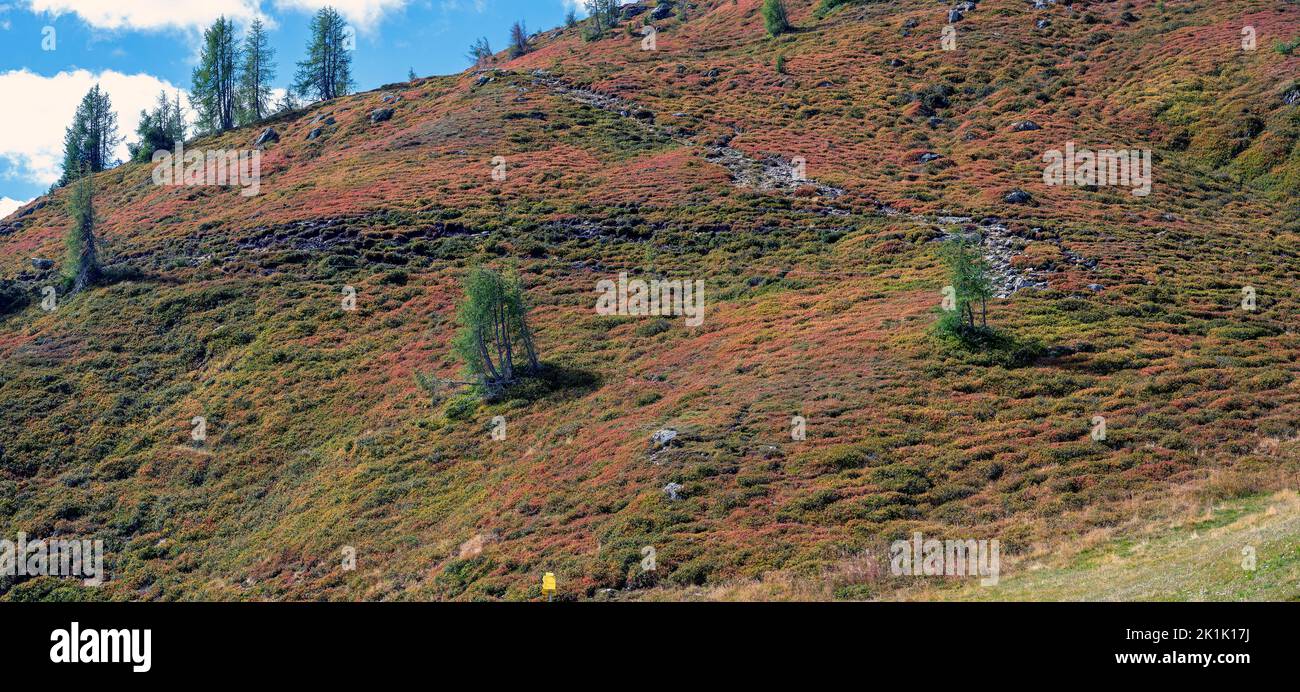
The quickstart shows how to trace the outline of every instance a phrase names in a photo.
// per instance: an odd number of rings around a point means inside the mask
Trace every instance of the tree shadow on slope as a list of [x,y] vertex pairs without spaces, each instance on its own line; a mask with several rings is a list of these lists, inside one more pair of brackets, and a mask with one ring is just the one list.
[[1023,367],[1036,364],[1044,357],[1050,355],[1050,350],[1037,340],[1024,338],[990,327],[952,327],[941,320],[934,331],[940,346],[941,357],[954,359],[967,364],[981,366],[999,366],[1007,368]]

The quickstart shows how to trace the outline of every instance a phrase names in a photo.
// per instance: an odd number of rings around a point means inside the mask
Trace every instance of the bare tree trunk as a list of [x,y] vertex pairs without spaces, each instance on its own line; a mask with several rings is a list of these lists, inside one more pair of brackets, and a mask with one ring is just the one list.
[[536,372],[540,368],[535,349],[531,332],[522,316],[521,315],[520,322],[521,338],[528,358],[530,371]]
[[79,259],[77,272],[75,276],[71,293],[77,293],[89,286],[96,278],[97,257],[93,233],[82,230],[83,249]]
[[514,379],[513,348],[513,337],[510,322],[504,300],[501,305],[501,319],[503,327],[503,337],[507,367],[509,373],[508,377],[512,380]]
[[476,340],[479,351],[484,363],[485,370],[487,371],[493,383],[499,382],[500,376],[488,352],[482,329],[480,328],[476,333]]

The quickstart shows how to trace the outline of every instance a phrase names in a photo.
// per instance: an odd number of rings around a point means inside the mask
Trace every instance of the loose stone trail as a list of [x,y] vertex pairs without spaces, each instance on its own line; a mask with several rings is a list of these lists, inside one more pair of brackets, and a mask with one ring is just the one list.
[[[790,191],[809,186],[821,197],[833,200],[844,194],[845,190],[797,175],[793,161],[774,156],[756,159],[729,145],[730,138],[717,145],[702,146],[686,137],[679,130],[656,125],[656,113],[623,98],[572,85],[540,68],[532,73],[534,83],[543,86],[556,95],[627,118],[648,130],[687,147],[704,149],[704,159],[728,169],[736,186],[764,191]],[[1043,289],[1048,287],[1047,272],[1015,268],[1011,259],[1017,255],[1025,240],[1016,235],[1000,219],[981,222],[977,232],[945,233],[941,240],[963,237],[980,244],[994,280],[997,298],[1006,298],[1023,289]],[[968,225],[973,221],[970,217],[908,214],[904,217],[921,224],[937,226]],[[1092,268],[1096,263],[1062,247],[1062,254],[1074,265]],[[877,204],[878,214],[889,217],[900,216],[901,212],[882,204]],[[827,213],[844,216],[848,210],[829,208]]]

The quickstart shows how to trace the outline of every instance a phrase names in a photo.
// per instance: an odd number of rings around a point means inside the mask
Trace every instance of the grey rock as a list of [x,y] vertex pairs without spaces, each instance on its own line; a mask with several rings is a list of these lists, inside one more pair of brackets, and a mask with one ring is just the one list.
[[51,269],[54,265],[53,260],[33,257],[29,259],[34,268],[40,270],[46,270]]
[[1040,125],[1030,120],[1026,120],[1024,121],[1017,121],[1012,124],[1012,130],[1018,132],[1033,131],[1042,129]]
[[655,432],[650,439],[652,446],[656,449],[662,449],[674,443],[678,435],[678,430],[667,428]]
[[1010,204],[1030,204],[1033,200],[1030,194],[1020,189],[1014,189],[1004,197],[1004,202]]
[[309,132],[306,138],[309,141],[313,140],[317,138],[323,134],[323,128],[317,127]]
[[254,142],[254,146],[260,147],[270,143],[279,142],[279,133],[273,128],[267,127]]
[[669,500],[673,501],[681,499],[679,494],[684,490],[684,486],[675,482],[671,482],[664,486],[662,490],[667,495]]
[[381,108],[373,110],[370,114],[370,120],[372,124],[376,124],[382,122],[390,120],[395,111],[391,108]]

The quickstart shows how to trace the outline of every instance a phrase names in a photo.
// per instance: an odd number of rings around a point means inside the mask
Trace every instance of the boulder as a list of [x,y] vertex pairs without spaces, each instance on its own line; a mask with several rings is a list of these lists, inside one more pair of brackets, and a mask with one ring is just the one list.
[[659,2],[651,14],[652,19],[661,20],[670,16],[674,8],[674,4],[673,0],[659,0]]
[[1005,196],[1003,200],[1005,203],[1012,204],[1030,204],[1033,200],[1032,196],[1028,193],[1019,189],[1014,189]]
[[680,494],[684,489],[684,486],[675,482],[670,482],[663,487],[663,492],[667,495],[669,500],[673,501],[681,499]]
[[1026,120],[1024,121],[1019,121],[1012,123],[1012,131],[1019,132],[1040,130],[1041,126],[1030,120]]
[[38,270],[42,270],[42,271],[51,269],[54,265],[54,261],[49,259],[33,257],[30,261],[33,267]]
[[395,111],[391,108],[382,108],[373,110],[370,114],[370,120],[373,125],[381,122],[388,121],[393,115]]
[[254,142],[254,146],[261,147],[267,144],[274,143],[279,141],[279,134],[274,128],[268,127],[262,132]]
[[306,138],[307,141],[311,141],[317,138],[323,134],[323,128],[318,127],[311,130],[308,134]]
[[662,449],[673,444],[678,436],[678,430],[667,428],[656,431],[650,438],[651,445],[656,449]]

